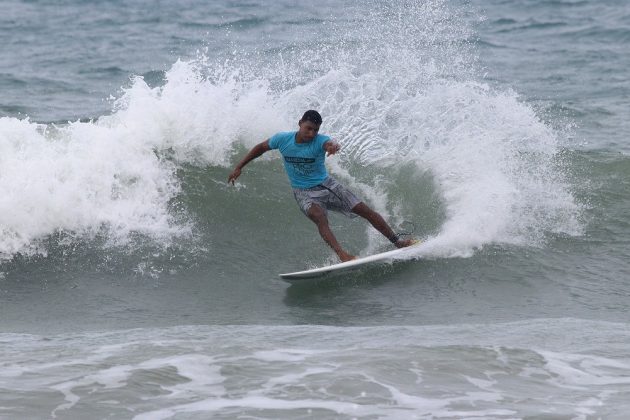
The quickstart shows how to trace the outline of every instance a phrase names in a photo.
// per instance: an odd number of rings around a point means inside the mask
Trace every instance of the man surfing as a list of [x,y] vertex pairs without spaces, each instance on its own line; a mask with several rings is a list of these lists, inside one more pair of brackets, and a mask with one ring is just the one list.
[[234,183],[241,173],[243,167],[269,150],[278,149],[283,156],[285,170],[289,178],[295,198],[302,212],[317,225],[321,237],[335,252],[342,262],[357,258],[342,248],[330,229],[327,216],[327,210],[337,211],[349,217],[361,216],[368,221],[397,247],[402,248],[415,244],[415,240],[402,238],[394,232],[381,215],[373,210],[344,186],[328,175],[324,162],[326,157],[334,154],[340,150],[340,145],[329,137],[318,133],[322,122],[322,116],[316,110],[307,110],[298,123],[299,131],[280,132],[253,147],[239,163],[228,177],[228,182]]

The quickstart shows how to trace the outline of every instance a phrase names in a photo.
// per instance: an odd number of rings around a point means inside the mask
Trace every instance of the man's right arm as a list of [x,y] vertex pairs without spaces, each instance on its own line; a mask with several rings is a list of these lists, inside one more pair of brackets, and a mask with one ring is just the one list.
[[271,149],[269,145],[269,138],[253,147],[248,153],[237,165],[228,178],[228,183],[232,183],[234,185],[235,180],[240,176],[242,168],[246,165],[251,161],[255,159]]

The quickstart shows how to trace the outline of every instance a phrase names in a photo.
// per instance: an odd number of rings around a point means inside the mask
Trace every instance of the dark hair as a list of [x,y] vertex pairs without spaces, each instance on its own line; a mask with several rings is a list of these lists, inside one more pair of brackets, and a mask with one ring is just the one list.
[[322,121],[322,117],[321,116],[317,111],[313,110],[309,110],[305,112],[300,121],[302,122],[309,121],[317,125],[321,125]]

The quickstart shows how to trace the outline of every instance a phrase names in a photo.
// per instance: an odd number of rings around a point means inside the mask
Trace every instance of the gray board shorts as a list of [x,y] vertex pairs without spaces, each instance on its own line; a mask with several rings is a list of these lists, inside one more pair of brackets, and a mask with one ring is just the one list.
[[308,216],[308,210],[312,204],[317,204],[323,209],[325,213],[330,210],[339,212],[349,217],[356,217],[357,215],[352,212],[352,208],[363,201],[358,198],[348,189],[331,177],[327,177],[320,185],[306,189],[293,189],[294,196],[300,208],[304,214]]

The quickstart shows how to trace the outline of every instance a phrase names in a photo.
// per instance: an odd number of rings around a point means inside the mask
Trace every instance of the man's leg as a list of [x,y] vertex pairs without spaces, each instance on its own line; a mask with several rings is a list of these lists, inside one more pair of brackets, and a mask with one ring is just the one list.
[[398,239],[396,234],[387,223],[380,214],[373,210],[364,203],[361,202],[352,208],[352,212],[362,217],[370,222],[374,228],[375,228],[391,241],[393,242],[396,247],[401,248],[412,245],[415,242],[411,239]]
[[308,217],[317,225],[320,235],[324,240],[336,253],[342,262],[348,261],[356,258],[356,257],[344,251],[338,242],[330,229],[326,214],[320,206],[312,203],[307,212]]

